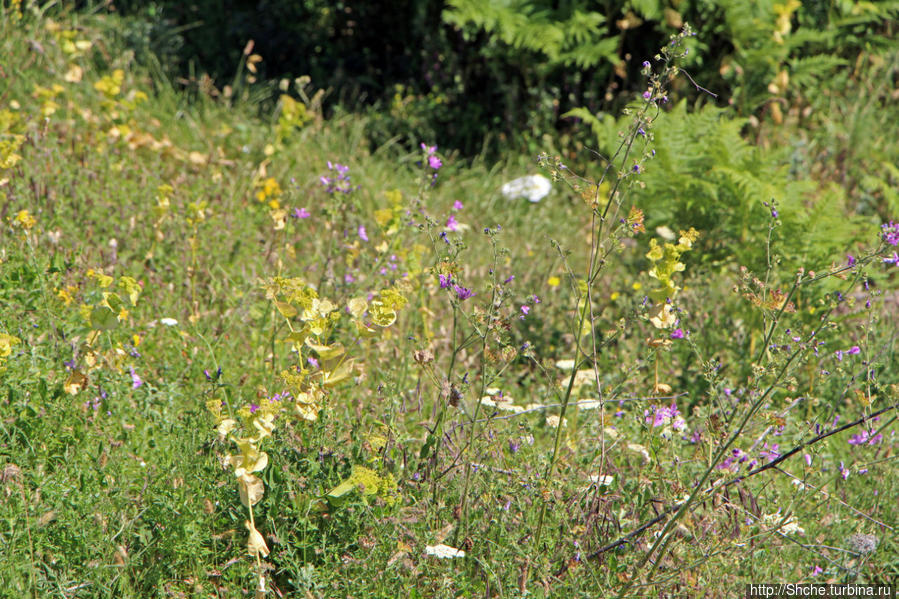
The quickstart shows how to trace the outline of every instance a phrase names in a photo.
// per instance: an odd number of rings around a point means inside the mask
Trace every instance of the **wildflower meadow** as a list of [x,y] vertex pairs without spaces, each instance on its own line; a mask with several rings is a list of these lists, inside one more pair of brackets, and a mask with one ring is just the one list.
[[[133,2],[76,3],[10,0],[0,8],[0,597],[742,597],[750,583],[899,584],[899,423],[899,141],[897,13],[894,2],[844,3],[822,17],[809,2],[757,3],[626,2],[615,19],[585,1],[564,18],[544,2],[441,2],[441,26],[462,50],[427,56],[428,94],[396,85],[381,104],[354,105],[322,77],[345,75],[340,68],[280,77],[265,72],[269,54],[248,38],[234,54],[232,79],[179,73],[165,44],[208,35],[199,21],[179,30],[160,15],[178,13],[174,4],[155,3],[134,21]],[[480,66],[499,64],[516,53],[544,61],[520,79],[582,104],[560,108],[540,96],[496,99],[497,116],[479,148],[469,133],[490,103],[465,103],[471,122],[454,116]],[[365,7],[314,1],[322,32],[335,12],[366,17]],[[624,41],[637,28],[663,32],[659,46],[640,54]],[[617,81],[602,93],[583,89],[577,72]],[[726,34],[734,53],[709,68],[725,47],[709,41]]]

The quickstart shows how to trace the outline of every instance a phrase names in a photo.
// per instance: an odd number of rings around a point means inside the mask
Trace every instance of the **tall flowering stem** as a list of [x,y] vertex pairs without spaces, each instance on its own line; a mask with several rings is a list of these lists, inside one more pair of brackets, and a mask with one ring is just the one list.
[[274,432],[276,419],[286,413],[308,423],[316,422],[330,395],[338,385],[352,378],[360,366],[349,356],[343,345],[330,339],[338,323],[347,314],[360,337],[376,337],[379,329],[391,326],[406,303],[404,291],[395,287],[384,289],[368,298],[352,298],[341,311],[338,305],[318,295],[317,291],[302,279],[277,276],[263,283],[266,296],[286,322],[289,332],[285,341],[291,344],[297,355],[298,363],[291,369],[281,372],[281,378],[288,390],[258,404],[241,407],[233,416],[226,411],[223,402],[214,398],[207,401],[207,407],[214,417],[220,440],[229,442],[239,449],[239,454],[225,454],[222,465],[236,476],[241,503],[248,509],[248,520],[244,523],[248,531],[247,549],[256,561],[258,578],[257,597],[266,592],[262,560],[270,553],[264,538],[257,528],[254,506],[264,497],[264,483],[257,474],[268,466],[269,458],[259,445]]
[[[651,64],[647,61],[643,63],[643,73],[649,77],[649,88],[641,94],[641,103],[635,112],[628,133],[608,160],[598,181],[590,182],[574,174],[557,158],[552,160],[545,154],[540,156],[540,163],[549,168],[554,180],[563,180],[577,190],[591,209],[590,248],[585,277],[573,285],[577,290],[578,304],[574,367],[571,372],[561,401],[560,424],[563,420],[569,405],[577,372],[586,354],[592,363],[600,405],[599,412],[604,415],[604,399],[596,363],[600,348],[595,335],[596,315],[593,309],[592,288],[610,255],[619,249],[621,236],[643,232],[642,212],[634,206],[627,218],[616,220],[626,188],[644,171],[644,163],[652,158],[652,151],[644,151],[632,166],[628,163],[639,139],[646,145],[652,136],[647,132],[660,112],[660,105],[668,101],[664,86],[680,72],[674,62],[685,54],[683,41],[694,34],[688,25],[655,57],[664,66],[658,74],[653,73]],[[539,551],[550,494],[549,488],[558,459],[563,427],[556,428],[551,457],[544,476],[542,486],[543,501],[536,531],[533,538],[533,546]],[[606,452],[604,427],[602,427],[600,441],[600,472],[605,468]],[[586,335],[590,335],[589,354],[584,346]],[[611,177],[615,178],[610,185],[606,180]],[[577,278],[569,272],[573,282]]]

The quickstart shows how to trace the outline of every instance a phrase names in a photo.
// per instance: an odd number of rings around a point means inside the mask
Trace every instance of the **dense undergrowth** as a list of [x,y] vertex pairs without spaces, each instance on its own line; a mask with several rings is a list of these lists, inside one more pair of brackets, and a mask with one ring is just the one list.
[[[895,105],[870,115],[866,99],[837,77],[810,113],[799,100],[781,121],[750,124],[712,105],[689,106],[670,92],[689,28],[640,68],[648,86],[618,120],[579,113],[596,135],[598,156],[589,171],[577,174],[558,156],[511,156],[499,165],[458,161],[429,138],[412,154],[395,145],[370,147],[361,116],[320,117],[312,81],[285,82],[302,102],[284,97],[268,119],[243,94],[185,96],[135,62],[133,52],[114,41],[115,18],[44,13],[15,3],[2,12],[0,92],[0,516],[2,595],[16,597],[348,596],[383,597],[682,595],[733,596],[751,581],[888,583],[897,579],[896,354],[898,230],[890,159],[897,145],[871,129],[868,143],[853,128],[882,118],[884,131],[894,126]],[[541,172],[554,183],[540,203],[507,198],[500,190],[509,179]],[[895,50],[860,57],[855,81],[871,82],[894,66]],[[842,178],[824,170],[830,152],[841,152]]]

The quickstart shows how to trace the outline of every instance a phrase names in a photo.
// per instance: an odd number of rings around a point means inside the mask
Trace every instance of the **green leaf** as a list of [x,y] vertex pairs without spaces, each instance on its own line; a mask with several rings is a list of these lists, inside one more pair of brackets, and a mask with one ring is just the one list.
[[90,320],[91,327],[96,330],[114,330],[118,325],[117,314],[109,307],[105,305],[98,305],[91,311]]

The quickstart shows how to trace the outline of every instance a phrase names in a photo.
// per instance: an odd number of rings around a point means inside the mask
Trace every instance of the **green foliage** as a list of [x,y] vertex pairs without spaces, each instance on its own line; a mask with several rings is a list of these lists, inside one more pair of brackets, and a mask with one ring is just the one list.
[[594,67],[606,60],[614,66],[618,61],[617,49],[619,42],[617,36],[606,36],[604,27],[606,19],[602,14],[588,9],[588,3],[565,3],[564,8],[552,9],[551,3],[522,0],[486,4],[472,0],[452,0],[444,14],[444,21],[471,34],[475,31],[482,30],[516,51],[545,55],[545,61],[535,61],[547,71],[559,66],[575,66],[582,69]]
[[[653,595],[736,594],[757,579],[890,582],[897,577],[896,541],[884,526],[897,520],[896,492],[897,319],[893,224],[882,230],[871,216],[890,207],[888,158],[897,150],[887,118],[894,64],[867,53],[849,69],[821,76],[817,101],[787,94],[783,121],[733,117],[729,110],[663,101],[693,40],[684,30],[661,60],[640,69],[640,95],[623,120],[589,108],[571,112],[591,125],[602,155],[579,176],[573,160],[544,156],[552,192],[537,203],[505,198],[503,184],[535,169],[532,155],[511,155],[499,163],[461,164],[437,136],[408,152],[397,144],[371,146],[365,117],[328,117],[302,79],[291,86],[303,105],[254,103],[255,83],[231,94],[177,91],[112,35],[123,21],[107,14],[41,14],[38,4],[0,4],[0,50],[13,68],[0,112],[0,487],[1,592],[15,597],[350,596],[633,596],[632,584]],[[872,146],[843,156],[847,180],[868,178],[864,191],[844,192],[822,148],[851,148],[867,129]],[[628,10],[665,19],[667,3],[630,2]],[[854,220],[846,195],[868,205],[866,217]],[[777,467],[749,474],[773,458],[795,448]],[[245,68],[262,63],[237,49]]]
[[[694,112],[687,112],[687,102],[681,101],[669,110],[660,113],[653,125],[652,140],[655,153],[647,163],[641,186],[633,191],[637,204],[645,207],[647,226],[694,227],[704,234],[698,242],[704,260],[734,260],[755,270],[763,269],[767,259],[765,245],[772,206],[776,208],[783,225],[775,239],[785,259],[796,264],[807,263],[813,256],[834,256],[854,245],[861,226],[867,219],[848,213],[845,194],[838,188],[819,184],[791,172],[786,152],[771,150],[749,144],[741,135],[747,120],[727,118],[727,111],[707,105]],[[609,155],[620,139],[617,133],[628,121],[627,116],[617,121],[605,114],[602,119],[582,111],[572,111],[570,115],[584,118],[598,138],[599,147]]]

